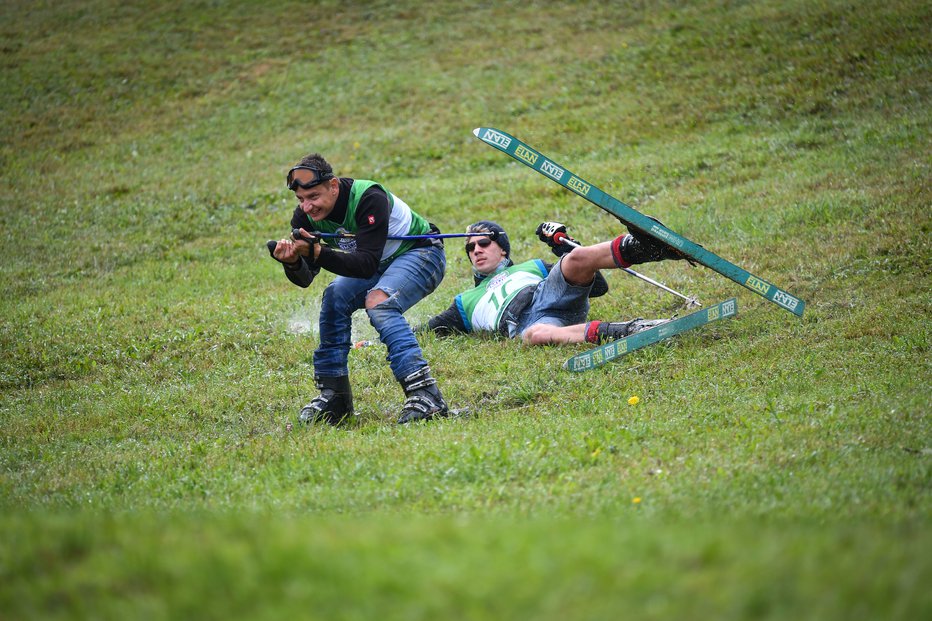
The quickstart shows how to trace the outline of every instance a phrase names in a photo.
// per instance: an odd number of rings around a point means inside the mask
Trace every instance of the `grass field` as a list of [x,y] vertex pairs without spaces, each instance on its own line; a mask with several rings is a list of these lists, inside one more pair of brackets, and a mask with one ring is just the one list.
[[[931,5],[916,1],[422,2],[75,1],[62,3],[9,0],[0,6],[0,286],[0,619],[273,619],[915,619],[931,617],[932,535],[929,318],[932,311]],[[672,263],[644,266],[642,272],[710,304],[736,295],[740,314],[584,374],[567,373],[561,362],[584,347],[528,348],[517,342],[482,338],[421,339],[447,400],[470,415],[402,428],[393,424],[403,398],[378,345],[350,352],[358,420],[348,429],[297,426],[297,411],[314,393],[311,362],[323,276],[306,291],[289,284],[263,244],[286,235],[294,200],[282,185],[285,173],[303,154],[319,150],[343,176],[378,179],[448,233],[487,217],[507,227],[517,259],[550,256],[533,235],[539,221],[560,219],[583,244],[608,240],[624,230],[611,216],[474,138],[474,126],[499,127],[696,242],[807,301],[800,319],[705,268]],[[621,273],[610,273],[611,294],[593,302],[593,318],[657,317],[677,312],[677,300]],[[414,326],[443,309],[473,281],[460,242],[452,241],[443,285],[406,315]],[[356,339],[376,338],[363,313],[353,323]]]

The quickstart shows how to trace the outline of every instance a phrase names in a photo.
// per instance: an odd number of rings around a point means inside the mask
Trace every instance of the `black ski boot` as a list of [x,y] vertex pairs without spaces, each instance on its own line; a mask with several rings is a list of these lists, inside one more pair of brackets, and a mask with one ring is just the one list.
[[348,375],[338,377],[315,377],[315,383],[321,393],[301,409],[298,421],[309,424],[324,421],[332,425],[338,425],[353,413],[352,395]]
[[435,379],[431,376],[429,367],[425,366],[401,380],[401,384],[406,396],[401,415],[398,420],[398,424],[404,424],[414,421],[429,420],[435,417],[446,417],[448,413],[448,407],[442,396]]
[[596,329],[597,341],[600,344],[607,342],[616,340],[670,321],[666,319],[648,320],[638,318],[625,322],[603,322],[599,323]]
[[[681,260],[687,258],[671,246],[656,239],[636,228],[628,226],[629,234],[622,239],[619,250],[622,259],[630,265],[666,260]],[[662,225],[659,219],[647,216],[652,220]]]

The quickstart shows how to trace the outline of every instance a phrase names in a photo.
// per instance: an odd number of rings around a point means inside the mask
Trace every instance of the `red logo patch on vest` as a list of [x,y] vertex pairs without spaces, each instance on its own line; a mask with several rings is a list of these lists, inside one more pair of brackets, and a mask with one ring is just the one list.
[[370,214],[368,217],[368,223],[371,225],[375,224],[375,216]]

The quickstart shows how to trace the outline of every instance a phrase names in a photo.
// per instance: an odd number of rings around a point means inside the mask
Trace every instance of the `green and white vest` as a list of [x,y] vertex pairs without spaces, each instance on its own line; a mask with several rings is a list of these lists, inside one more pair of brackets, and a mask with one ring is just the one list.
[[[402,200],[390,192],[384,186],[374,181],[355,178],[350,190],[346,214],[342,224],[326,220],[313,223],[314,229],[329,233],[356,233],[358,229],[356,222],[356,209],[364,192],[374,185],[385,191],[389,201],[390,213],[388,228],[388,236],[428,234],[430,227],[427,220],[415,212]],[[415,244],[413,240],[390,240],[386,242],[380,260],[384,262],[395,258],[410,249]],[[349,251],[355,248],[355,240],[351,238],[327,238],[323,240],[327,245]]]
[[535,286],[547,277],[547,269],[543,261],[536,259],[508,267],[486,278],[474,288],[456,296],[455,303],[468,331],[497,331],[502,315],[509,304],[519,292],[529,286]]

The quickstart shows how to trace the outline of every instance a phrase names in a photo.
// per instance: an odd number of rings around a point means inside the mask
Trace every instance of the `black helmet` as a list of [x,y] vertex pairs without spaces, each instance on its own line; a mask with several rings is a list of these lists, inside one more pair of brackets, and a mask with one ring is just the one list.
[[[494,233],[488,237],[497,243],[502,249],[506,256],[510,257],[510,242],[507,234],[503,228],[495,222],[487,220],[482,220],[472,224],[467,227],[466,233],[474,233],[485,232]],[[466,238],[468,243],[475,238]]]

